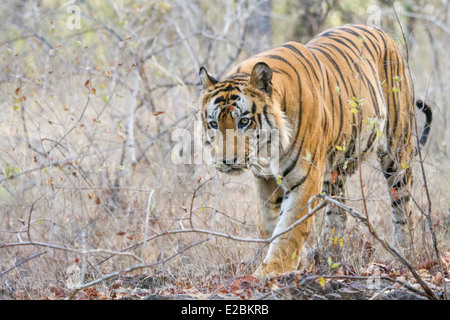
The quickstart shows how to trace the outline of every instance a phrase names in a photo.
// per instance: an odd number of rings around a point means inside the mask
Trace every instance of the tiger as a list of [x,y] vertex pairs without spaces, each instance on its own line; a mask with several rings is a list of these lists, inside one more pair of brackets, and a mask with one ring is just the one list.
[[[200,102],[204,144],[210,147],[215,169],[226,174],[240,174],[249,169],[253,172],[258,201],[257,225],[261,238],[268,238],[285,230],[308,212],[308,205],[310,198],[323,192],[344,202],[346,179],[357,171],[362,161],[373,154],[386,179],[392,212],[392,243],[397,248],[405,248],[408,244],[412,205],[410,192],[413,181],[412,166],[416,152],[418,139],[414,140],[414,104],[426,115],[426,121],[421,133],[420,144],[425,145],[431,126],[432,110],[425,101],[415,99],[408,62],[391,36],[380,28],[362,25],[344,25],[326,30],[304,44],[292,41],[249,58],[235,66],[222,81],[217,80],[202,66],[199,71],[201,87]],[[309,236],[314,218],[309,218],[270,242],[266,255],[254,274],[259,277],[296,271],[299,266],[302,249]],[[248,163],[252,148],[246,132],[262,130],[277,130],[278,138],[274,145],[278,153],[278,166],[272,166],[270,154],[265,161]],[[346,212],[339,207],[328,204],[325,209],[325,220],[319,243],[323,247],[336,247],[336,241],[344,238],[347,219]],[[218,152],[218,144],[226,145],[226,130],[240,132],[244,137],[244,151],[238,152],[235,138],[231,142],[232,146],[225,152]],[[264,143],[271,143],[270,134]]]

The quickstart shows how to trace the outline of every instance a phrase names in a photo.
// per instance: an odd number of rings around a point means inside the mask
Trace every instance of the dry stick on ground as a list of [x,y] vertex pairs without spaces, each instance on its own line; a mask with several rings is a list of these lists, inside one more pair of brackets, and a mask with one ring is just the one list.
[[[402,285],[402,286],[418,295],[429,298],[429,296],[425,293],[412,287],[406,283],[396,279],[386,276],[378,276],[380,277],[375,277],[381,280],[385,280]],[[323,278],[332,279],[340,279],[359,280],[370,280],[374,278],[374,276],[356,276],[336,275],[331,275],[329,276],[322,276]]]
[[149,264],[142,264],[131,267],[107,274],[102,277],[85,284],[78,286],[72,293],[68,299],[70,300],[74,298],[77,293],[81,290],[99,283],[109,279],[113,277],[125,274],[135,270],[153,267],[153,266],[164,263],[170,260],[179,255],[185,251],[193,247],[201,244],[209,240],[205,239],[196,242],[178,251],[174,254],[168,257]]
[[130,252],[117,251],[106,249],[96,249],[82,250],[74,248],[48,243],[39,242],[35,241],[30,241],[26,242],[20,241],[21,242],[7,243],[0,243],[0,250],[9,247],[24,246],[28,246],[45,247],[50,249],[54,249],[81,254],[107,254],[118,255],[129,256],[142,263],[143,261],[138,257],[134,254]]
[[[274,293],[278,292],[282,292],[287,289],[291,289],[300,288],[305,285],[308,281],[310,282],[320,278],[329,279],[339,279],[352,280],[356,281],[365,280],[365,281],[370,280],[374,278],[374,276],[358,276],[336,275],[329,275],[331,276],[323,275],[324,276],[318,275],[311,275],[313,276],[308,276],[304,279],[301,280],[298,284],[285,286],[272,291],[261,297],[257,300],[262,300],[266,298]],[[418,290],[403,282],[396,279],[391,278],[387,276],[379,276],[378,279],[383,280],[390,281],[390,282],[399,284],[414,293],[421,296],[428,298],[428,295]],[[378,297],[387,288],[383,289],[370,299]]]
[[352,208],[347,206],[332,198],[328,196],[324,195],[312,196],[312,198],[318,198],[322,199],[326,202],[333,204],[344,210],[357,219],[364,223],[371,231],[371,235],[388,251],[393,255],[399,259],[409,270],[424,290],[428,298],[438,300],[438,299],[434,293],[424,281],[416,271],[409,261],[399,254],[398,251],[388,244],[388,242],[381,237],[367,219],[367,218]]

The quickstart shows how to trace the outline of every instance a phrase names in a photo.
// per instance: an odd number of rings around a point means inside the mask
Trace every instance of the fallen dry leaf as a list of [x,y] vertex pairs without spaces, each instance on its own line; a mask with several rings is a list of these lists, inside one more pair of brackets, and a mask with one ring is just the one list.
[[433,278],[434,282],[433,280],[432,282],[437,285],[441,285],[443,282],[443,277],[441,273],[442,272],[438,272]]

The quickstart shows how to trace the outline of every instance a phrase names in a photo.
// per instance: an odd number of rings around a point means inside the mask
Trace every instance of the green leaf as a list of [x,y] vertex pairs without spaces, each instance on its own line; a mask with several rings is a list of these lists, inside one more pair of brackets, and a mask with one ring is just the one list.
[[282,176],[280,175],[278,175],[277,178],[277,184],[280,185],[281,185],[282,180]]
[[307,151],[306,149],[306,157],[304,157],[302,158],[309,162],[311,161],[312,157],[311,158],[311,154],[308,149]]
[[356,101],[349,100],[348,103],[349,101],[350,106],[354,107],[355,109],[358,105]]
[[377,131],[377,137],[380,138],[381,138],[382,134],[380,130],[378,128]]
[[331,265],[331,268],[334,269],[338,267],[339,267],[340,263],[335,263]]
[[295,250],[292,254],[291,258],[293,261],[296,257],[296,252]]
[[335,92],[339,94],[341,91],[340,92],[340,88],[337,84],[335,87]]
[[345,170],[346,170],[348,165],[348,161],[347,159],[344,163],[343,168]]
[[392,90],[392,92],[397,93],[400,91],[395,87],[393,87]]
[[10,167],[9,165],[6,165],[5,170],[5,174],[7,178],[8,178],[17,174],[20,172],[19,168],[14,166]]
[[327,261],[329,266],[333,265],[332,264],[332,261],[331,257],[328,257],[328,261]]
[[319,285],[323,288],[321,289],[325,289],[325,279],[322,277],[318,277]]
[[338,151],[343,151],[343,148],[340,146],[335,146]]
[[359,110],[356,108],[352,108],[351,111],[352,113],[357,114],[359,113]]

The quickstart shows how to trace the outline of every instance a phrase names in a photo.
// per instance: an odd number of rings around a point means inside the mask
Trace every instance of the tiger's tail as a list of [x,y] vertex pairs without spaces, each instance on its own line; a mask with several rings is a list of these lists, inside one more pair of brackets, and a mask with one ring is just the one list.
[[422,100],[417,100],[416,103],[416,107],[417,107],[425,114],[426,118],[425,124],[423,128],[419,142],[422,147],[427,142],[428,136],[431,128],[432,116],[432,110],[429,105]]

